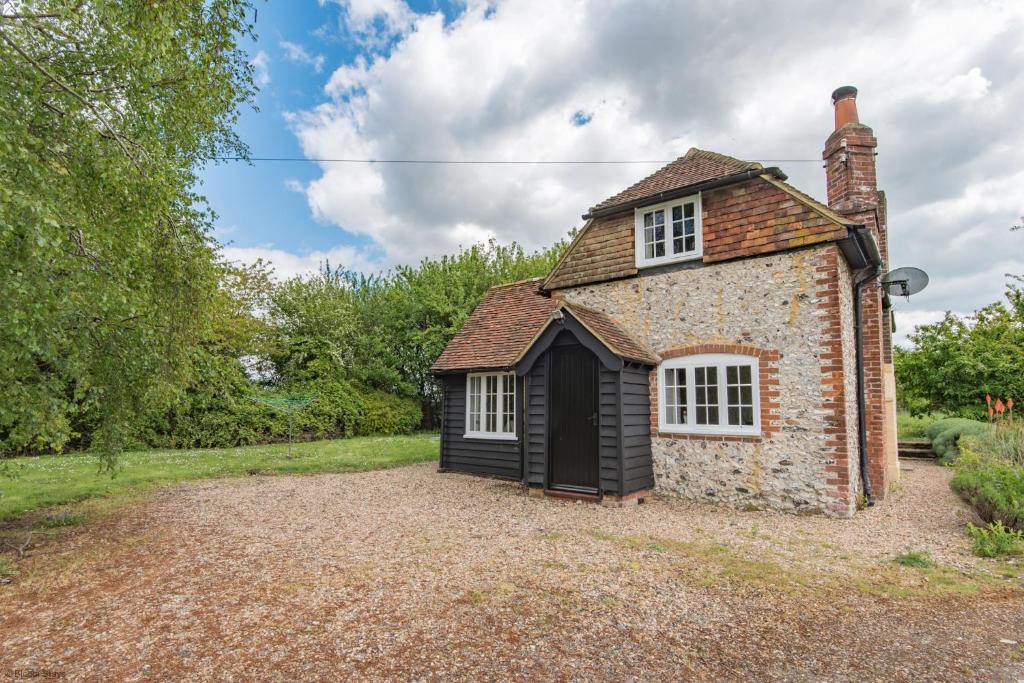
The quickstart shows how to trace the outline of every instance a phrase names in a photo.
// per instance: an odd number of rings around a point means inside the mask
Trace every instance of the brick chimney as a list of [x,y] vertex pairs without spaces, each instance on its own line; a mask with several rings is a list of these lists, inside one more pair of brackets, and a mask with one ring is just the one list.
[[[826,171],[828,204],[831,209],[867,227],[874,234],[884,263],[888,265],[888,248],[885,195],[877,187],[875,152],[877,141],[871,128],[860,122],[856,104],[857,88],[843,85],[832,93],[835,127],[826,142],[823,156]],[[875,496],[884,497],[891,483],[898,478],[895,436],[895,384],[892,369],[890,314],[878,286],[867,286],[863,292],[861,303],[863,320],[865,419],[868,441],[868,471]]]

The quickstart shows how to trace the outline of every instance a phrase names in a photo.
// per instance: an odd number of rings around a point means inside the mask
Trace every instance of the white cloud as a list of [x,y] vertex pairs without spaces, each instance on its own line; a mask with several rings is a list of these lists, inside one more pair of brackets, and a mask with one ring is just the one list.
[[[417,16],[403,0],[331,0],[342,8],[342,26],[357,41],[370,48],[380,48],[392,38],[407,33],[411,28]],[[320,0],[323,5],[327,0]]]
[[249,63],[254,67],[254,78],[256,85],[262,88],[268,85],[271,81],[269,70],[269,65],[270,59],[268,54],[261,49]]
[[[447,24],[440,13],[417,15],[399,0],[339,0],[348,29],[371,43],[385,33],[393,43],[387,53],[370,52],[330,74],[321,106],[287,117],[307,156],[316,158],[437,159],[671,159],[694,145],[749,159],[818,159],[831,126],[830,92],[840,84],[858,85],[860,116],[877,134],[880,185],[888,194],[892,266],[917,265],[929,271],[933,285],[900,309],[925,316],[947,308],[963,313],[1000,297],[1008,270],[1024,271],[1020,236],[1007,230],[1024,210],[1024,175],[1019,172],[1024,139],[1018,113],[1024,105],[1024,73],[1016,66],[1024,39],[1024,6],[943,2],[896,5],[878,0],[853,14],[826,2],[787,12],[768,4],[700,2],[638,5],[622,2],[526,0],[493,3],[469,2],[463,15]],[[560,166],[556,165],[364,165],[323,163],[320,176],[303,187],[314,216],[379,244],[388,263],[407,263],[491,236],[537,248],[558,240],[588,207],[656,169],[655,165]],[[779,162],[795,184],[819,198],[825,193],[821,163]],[[593,116],[584,126],[572,122],[579,110]]]
[[354,247],[340,246],[324,251],[319,250],[298,254],[269,245],[258,247],[240,247],[230,246],[223,248],[222,253],[225,260],[249,265],[261,260],[273,266],[275,279],[283,280],[298,276],[308,276],[316,273],[324,266],[329,264],[331,268],[343,267],[349,270],[370,273],[380,270],[380,262],[375,260],[365,251]]
[[298,63],[310,66],[319,74],[322,70],[325,62],[325,58],[323,54],[311,55],[302,45],[282,40],[278,43],[283,51],[287,60]]

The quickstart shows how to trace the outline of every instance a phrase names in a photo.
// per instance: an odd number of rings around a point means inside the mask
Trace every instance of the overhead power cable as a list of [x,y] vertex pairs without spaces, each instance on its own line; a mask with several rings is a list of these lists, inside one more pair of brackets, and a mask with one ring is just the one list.
[[[441,159],[381,159],[335,158],[279,157],[213,157],[218,161],[279,162],[347,163],[352,164],[412,164],[435,165],[557,165],[561,164],[576,165],[652,164],[668,164],[674,159],[662,160],[463,160]],[[802,163],[809,162],[822,163],[822,159],[761,159],[756,161],[764,163]]]

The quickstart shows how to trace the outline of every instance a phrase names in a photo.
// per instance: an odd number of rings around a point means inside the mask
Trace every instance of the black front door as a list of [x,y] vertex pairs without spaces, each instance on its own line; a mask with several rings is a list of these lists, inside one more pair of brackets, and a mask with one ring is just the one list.
[[582,345],[551,347],[550,406],[550,445],[549,486],[556,488],[596,491],[599,483],[598,388],[598,358]]

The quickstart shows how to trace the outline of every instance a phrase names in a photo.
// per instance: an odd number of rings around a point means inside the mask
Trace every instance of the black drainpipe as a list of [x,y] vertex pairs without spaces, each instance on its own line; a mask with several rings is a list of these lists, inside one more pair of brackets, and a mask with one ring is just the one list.
[[865,422],[866,405],[865,396],[865,380],[863,338],[862,289],[881,275],[883,269],[879,266],[871,266],[869,271],[861,278],[855,282],[853,303],[855,320],[857,381],[858,432],[860,469],[864,492],[868,506],[875,504],[868,470],[867,445],[867,430]]

